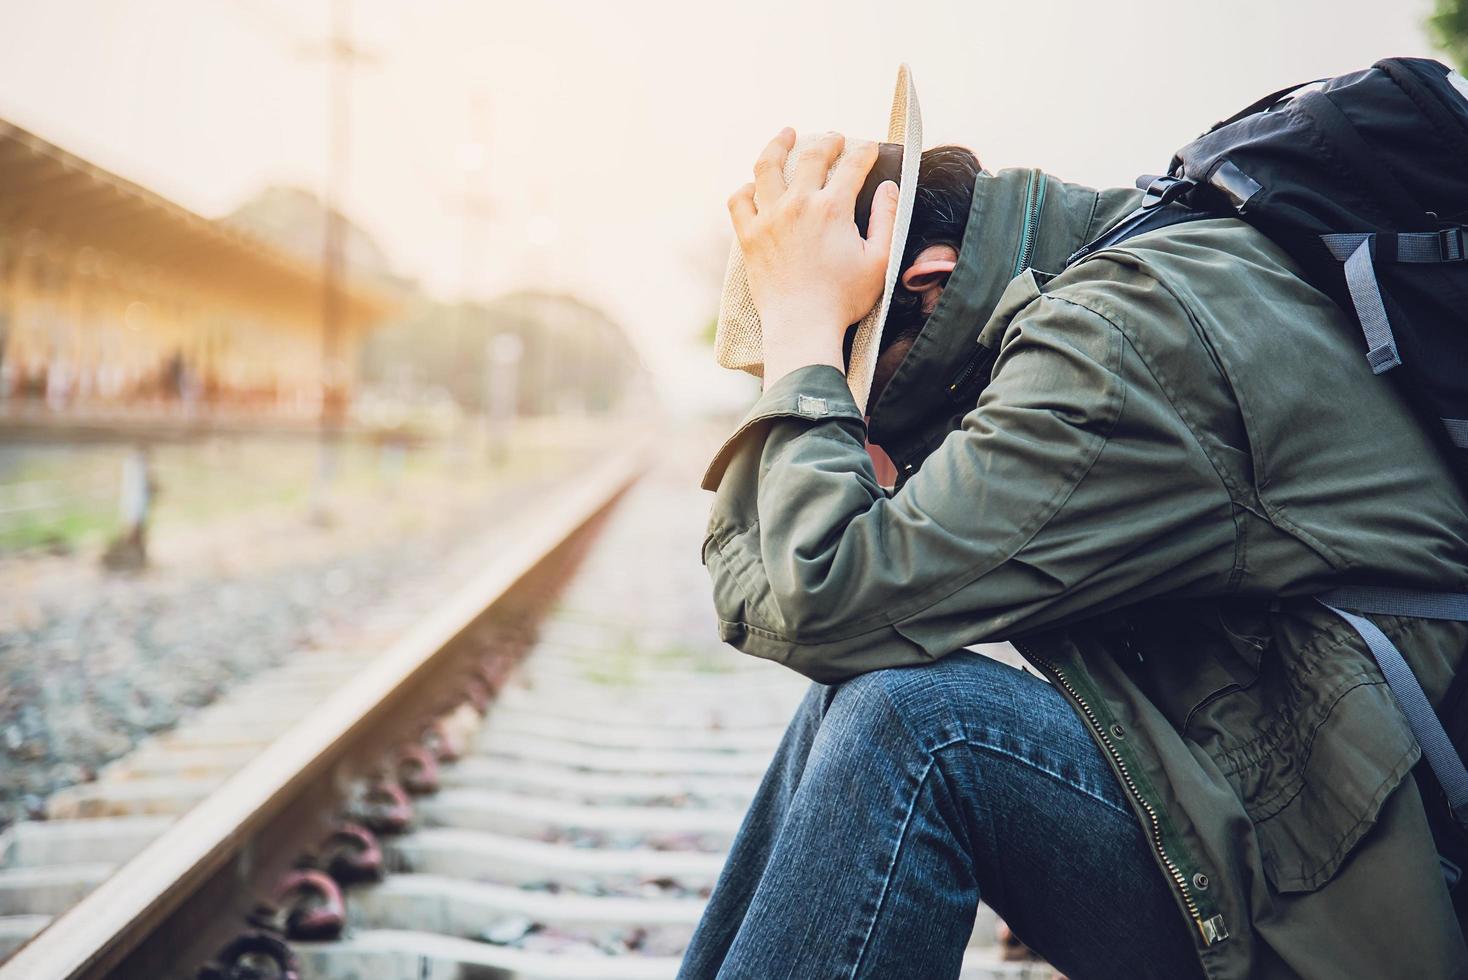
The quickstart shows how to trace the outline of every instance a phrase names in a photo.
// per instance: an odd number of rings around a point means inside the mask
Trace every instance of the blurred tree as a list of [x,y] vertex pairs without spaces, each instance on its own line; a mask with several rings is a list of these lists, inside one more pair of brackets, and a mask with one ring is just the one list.
[[[631,384],[639,382],[645,369],[624,331],[602,311],[571,296],[527,290],[507,294],[485,303],[445,304],[428,297],[415,283],[394,273],[384,251],[367,231],[343,216],[348,277],[395,290],[404,302],[400,315],[371,332],[360,348],[361,383],[379,393],[410,397],[439,392],[467,410],[482,410],[488,401],[489,343],[499,334],[513,334],[524,344],[515,409],[521,415],[606,411],[616,405]],[[324,225],[322,203],[314,193],[292,186],[266,187],[234,211],[227,220],[313,262],[319,260]]]
[[[225,220],[252,234],[270,241],[310,262],[320,262],[324,232],[324,205],[315,193],[297,187],[273,185],[264,188],[229,214]],[[412,288],[412,283],[394,274],[385,252],[371,235],[345,215],[338,215],[344,231],[345,263],[349,279],[364,280],[376,285],[406,292]]]
[[1460,69],[1468,69],[1468,0],[1436,0],[1434,12],[1428,19],[1427,26],[1435,44],[1442,48]]
[[384,391],[405,386],[443,391],[464,409],[480,410],[486,407],[490,344],[500,334],[516,335],[522,344],[516,412],[525,415],[605,411],[615,406],[630,386],[641,383],[644,367],[623,330],[599,309],[567,295],[523,289],[483,303],[450,306],[420,295],[407,305],[400,320],[376,330],[363,345],[363,381]]

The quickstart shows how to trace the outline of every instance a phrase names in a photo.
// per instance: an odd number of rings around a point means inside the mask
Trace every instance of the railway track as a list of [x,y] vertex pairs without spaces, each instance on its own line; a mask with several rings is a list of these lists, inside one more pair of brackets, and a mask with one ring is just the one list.
[[[776,666],[733,655],[718,646],[694,549],[705,504],[683,479],[654,474],[621,499],[639,469],[631,459],[609,463],[545,510],[494,564],[385,653],[367,663],[348,652],[315,654],[242,685],[187,726],[134,751],[96,781],[51,799],[48,820],[18,825],[0,836],[0,956],[20,947],[0,968],[0,980],[84,977],[534,978],[671,978],[753,790],[805,683]],[[990,918],[981,916],[965,977],[1049,977],[1048,969],[997,961]]]

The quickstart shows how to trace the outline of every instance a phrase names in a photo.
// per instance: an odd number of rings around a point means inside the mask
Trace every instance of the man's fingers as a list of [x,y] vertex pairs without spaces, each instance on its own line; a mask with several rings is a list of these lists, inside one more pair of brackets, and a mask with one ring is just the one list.
[[[886,180],[879,185],[874,195],[866,242],[866,251],[875,265],[879,262],[885,266],[890,250],[893,246],[892,239],[898,205],[898,186],[894,181]],[[896,247],[902,248],[904,243],[899,243]]]
[[841,152],[844,146],[844,137],[838,133],[827,133],[813,143],[803,148],[798,156],[790,187],[802,190],[808,193],[818,191],[823,187],[827,173]]
[[854,210],[857,196],[878,156],[878,144],[870,141],[849,144],[847,154],[837,165],[826,184],[827,191],[834,196],[844,211]]
[[754,199],[755,193],[755,183],[746,183],[737,189],[729,198],[727,203],[731,218],[737,237],[743,240],[747,234],[747,229],[756,216],[756,211]]
[[760,206],[766,207],[771,205],[782,195],[786,188],[783,172],[787,156],[795,140],[795,131],[787,126],[771,140],[760,154],[754,165],[755,191]]

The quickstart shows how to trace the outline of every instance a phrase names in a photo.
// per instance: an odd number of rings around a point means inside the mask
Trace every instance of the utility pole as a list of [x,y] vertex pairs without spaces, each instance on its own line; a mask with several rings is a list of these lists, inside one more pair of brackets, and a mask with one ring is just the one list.
[[322,287],[321,404],[319,424],[318,470],[312,496],[312,518],[322,524],[330,519],[330,489],[335,478],[346,411],[348,369],[341,359],[341,339],[345,323],[343,286],[346,275],[346,228],[340,210],[349,174],[351,133],[352,73],[356,65],[373,60],[351,40],[351,0],[331,0],[331,32],[324,45],[308,49],[306,53],[323,57],[328,60],[328,136],[326,181],[323,192]]
[[346,320],[343,284],[347,274],[346,229],[340,211],[349,173],[351,135],[352,69],[376,61],[375,57],[356,47],[352,39],[351,0],[330,0],[330,32],[324,41],[300,42],[292,25],[270,4],[249,0],[235,0],[236,4],[260,22],[266,31],[292,46],[299,56],[327,61],[327,166],[325,184],[322,192],[323,226],[321,265],[321,325],[319,442],[317,471],[311,488],[311,518],[320,524],[329,522],[329,491],[336,472],[339,444],[345,419],[347,366],[342,362],[340,348]]
[[[471,96],[468,121],[468,139],[459,146],[458,163],[464,180],[462,198],[456,203],[463,220],[461,246],[460,295],[458,328],[460,351],[467,361],[470,352],[483,342],[483,335],[475,335],[477,311],[473,304],[477,292],[475,282],[482,257],[482,232],[494,214],[492,202],[482,189],[489,162],[488,100],[483,94]],[[482,348],[484,360],[482,367],[486,380],[481,419],[486,446],[493,441],[491,404],[492,394],[488,389],[491,357],[487,346]],[[467,396],[471,388],[466,373],[458,386],[461,397]],[[464,452],[467,433],[461,431],[455,441],[457,452]]]
[[488,99],[479,93],[471,98],[469,109],[469,139],[460,145],[458,156],[459,167],[464,178],[462,197],[457,203],[464,220],[461,248],[461,293],[466,301],[474,292],[474,279],[480,257],[482,243],[478,234],[494,214],[492,203],[482,186],[488,170],[490,151],[488,117]]

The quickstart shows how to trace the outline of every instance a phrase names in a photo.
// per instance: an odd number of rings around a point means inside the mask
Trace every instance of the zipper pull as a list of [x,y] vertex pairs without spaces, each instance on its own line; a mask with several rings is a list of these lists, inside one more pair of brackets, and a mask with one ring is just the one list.
[[974,352],[964,363],[953,378],[948,387],[949,396],[955,402],[966,401],[966,391],[975,379],[980,378],[991,369],[994,361],[997,357],[997,350],[977,343]]

